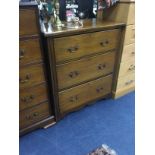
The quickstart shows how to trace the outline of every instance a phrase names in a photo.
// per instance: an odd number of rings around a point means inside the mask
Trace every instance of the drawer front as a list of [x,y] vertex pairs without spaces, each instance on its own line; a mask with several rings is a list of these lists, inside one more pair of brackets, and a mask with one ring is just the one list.
[[120,61],[125,62],[131,59],[132,60],[136,59],[135,58],[135,44],[128,44],[130,45],[125,45],[123,49],[122,58],[122,60]]
[[23,127],[28,127],[29,125],[33,125],[32,124],[42,120],[48,117],[49,116],[50,116],[49,104],[50,103],[47,102],[43,103],[32,108],[25,110],[21,111],[19,115],[20,115],[20,129],[25,128]]
[[131,60],[120,64],[119,77],[126,75],[126,74],[135,72],[135,61],[133,60]]
[[46,84],[41,84],[41,85],[34,87],[26,89],[22,89],[19,93],[20,93],[20,102],[19,107],[20,105],[20,110],[25,110],[23,109],[29,108],[35,105],[37,105],[37,104],[48,100],[47,88]]
[[135,25],[130,25],[126,27],[125,37],[124,42],[125,46],[126,45],[130,44],[135,43]]
[[102,52],[113,49],[117,48],[117,44],[119,40],[120,32],[119,28],[114,30],[104,31],[93,33],[91,33],[79,35],[67,37],[65,37],[54,39],[54,46],[55,50],[56,62],[59,62],[72,59],[79,58],[80,58],[84,56],[100,52]]
[[135,74],[133,73],[129,73],[131,74],[128,74],[125,76],[119,78],[118,81],[117,86],[117,90],[127,88],[133,86],[134,86],[135,82]]
[[59,90],[70,87],[74,85],[79,84],[86,81],[97,78],[98,77],[109,74],[113,71],[115,59],[115,51],[93,57],[83,58],[83,59],[78,61],[74,61],[69,63],[57,66],[57,70],[58,86]]
[[20,65],[28,64],[31,63],[36,62],[40,62],[42,60],[41,49],[40,44],[40,40],[38,39],[31,39],[27,40],[21,41],[19,43],[19,59]]
[[97,100],[95,99],[100,98],[107,94],[111,93],[112,79],[112,75],[110,75],[105,77],[86,83],[61,92],[59,92],[59,104],[61,113],[65,113],[81,106],[88,102],[92,101],[93,100]]
[[19,12],[19,34],[22,35],[34,35],[39,33],[39,31],[37,23],[36,10],[34,9],[20,9]]
[[35,65],[34,65],[23,67],[20,68],[19,76],[20,76],[19,80],[20,88],[26,88],[34,86],[43,82],[45,82],[45,78],[44,73],[43,64],[37,64]]

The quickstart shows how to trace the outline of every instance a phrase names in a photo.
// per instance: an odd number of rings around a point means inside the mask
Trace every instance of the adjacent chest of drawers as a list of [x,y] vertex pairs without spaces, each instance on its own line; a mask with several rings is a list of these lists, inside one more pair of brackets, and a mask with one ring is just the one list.
[[117,98],[130,92],[131,91],[133,91],[135,86],[135,51],[135,4],[134,0],[120,0],[120,3],[110,9],[107,9],[104,13],[104,19],[109,20],[117,21],[126,23],[126,27],[125,32],[124,41],[122,49],[122,53],[121,53],[117,71],[117,75],[115,81],[115,83],[113,89],[113,94],[114,98]]
[[112,90],[113,78],[115,70],[115,65],[117,62],[117,56],[119,52],[119,48],[120,42],[122,35],[122,29],[124,28],[124,24],[120,23],[110,22],[104,22],[93,20],[84,20],[84,26],[78,30],[74,29],[75,30],[65,28],[61,29],[52,28],[50,23],[47,27],[47,25],[42,24],[42,30],[44,37],[47,57],[49,58],[50,69],[54,101],[57,106],[57,114],[61,117],[67,113],[78,109],[88,104],[111,95]]
[[49,98],[48,84],[47,79],[44,59],[40,35],[40,30],[38,20],[38,9],[36,4],[32,4],[27,3],[25,4],[21,3],[20,5],[19,14],[19,120],[20,134],[22,134],[37,128],[42,127],[50,123],[54,122],[54,111],[52,106],[51,101]]

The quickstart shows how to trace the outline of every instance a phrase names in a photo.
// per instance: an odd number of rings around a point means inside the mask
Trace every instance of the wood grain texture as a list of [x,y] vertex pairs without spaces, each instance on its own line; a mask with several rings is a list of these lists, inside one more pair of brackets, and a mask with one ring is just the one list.
[[125,62],[129,60],[135,60],[135,43],[127,45],[124,45],[123,49],[121,62]]
[[23,40],[19,42],[19,61],[20,65],[24,65],[34,63],[41,62],[43,58],[42,57],[40,44],[40,40],[37,38],[33,39]]
[[39,34],[39,30],[37,22],[38,22],[38,20],[36,14],[36,9],[27,8],[23,8],[19,10],[19,34],[20,36],[35,35]]
[[20,90],[19,94],[20,98],[19,96],[19,103],[20,101],[19,105],[20,111],[31,107],[36,105],[42,102],[44,102],[48,100],[48,94],[47,87],[46,83],[44,84],[43,84],[30,88]]
[[103,31],[92,33],[90,33],[78,35],[66,37],[63,37],[54,39],[55,54],[56,58],[56,62],[63,62],[63,61],[77,58],[81,58],[84,56],[85,56],[101,52],[105,52],[109,50],[116,49],[117,47],[120,35],[120,29],[114,29],[116,30]]
[[103,19],[106,20],[110,20],[119,22],[123,22],[127,24],[127,25],[134,24],[135,24],[135,3],[131,2],[132,3],[118,3],[110,8],[109,8],[105,10],[104,9],[103,15]]
[[112,75],[108,75],[110,76],[103,77],[93,81],[80,85],[76,87],[74,87],[70,89],[64,90],[66,91],[59,92],[59,104],[61,113],[66,113],[66,112],[76,108],[89,102],[92,100],[97,99],[101,97],[105,97],[103,96],[106,95],[111,92],[112,79]]
[[32,124],[42,120],[50,116],[51,114],[50,110],[49,109],[49,104],[50,103],[46,102],[44,103],[43,103],[34,107],[30,108],[20,112],[19,115],[20,121],[19,126],[20,124],[20,129],[24,128],[30,125],[32,125]]
[[44,66],[44,65],[42,62],[41,64],[37,64],[24,67],[20,67],[19,76],[20,89],[31,87],[41,83],[45,82]]
[[101,76],[104,76],[113,72],[114,65],[115,59],[115,51],[114,51],[103,54],[91,57],[84,58],[78,61],[74,61],[66,64],[59,65],[57,66],[57,70],[58,86],[59,90],[70,87],[74,85],[80,84],[81,82],[85,82],[89,80],[91,80],[97,78]]

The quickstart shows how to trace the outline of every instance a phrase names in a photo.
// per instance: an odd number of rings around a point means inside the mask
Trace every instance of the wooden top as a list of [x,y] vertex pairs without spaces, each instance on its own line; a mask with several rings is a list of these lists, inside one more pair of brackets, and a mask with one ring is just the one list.
[[23,7],[30,6],[37,6],[38,5],[36,1],[25,2],[21,2],[20,0],[19,5],[20,7],[25,6]]
[[[41,22],[41,30],[45,37],[52,36],[61,36],[65,35],[76,34],[84,32],[90,32],[109,29],[116,28],[118,28],[122,26],[125,26],[125,23],[109,21],[103,21],[105,20],[100,21],[95,19],[88,19],[86,20],[81,20],[82,24],[83,22],[83,27],[75,28],[69,28],[66,26],[58,28],[54,27],[53,28],[51,22],[45,23]],[[67,23],[63,23],[66,25],[67,25]]]

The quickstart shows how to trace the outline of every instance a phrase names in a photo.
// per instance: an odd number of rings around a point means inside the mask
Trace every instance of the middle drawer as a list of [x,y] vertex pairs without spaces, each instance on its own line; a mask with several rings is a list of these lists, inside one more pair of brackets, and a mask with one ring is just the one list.
[[28,88],[20,90],[20,105],[19,103],[20,110],[23,110],[31,107],[40,103],[48,100],[48,95],[47,88],[46,84],[40,84],[42,85],[31,87],[33,88]]
[[71,62],[57,66],[57,70],[58,86],[59,90],[70,87],[74,85],[80,84],[81,82],[85,82],[96,78],[101,76],[109,74],[113,72],[114,65],[115,59],[115,51],[113,51],[111,52],[91,57],[84,58],[80,60]]
[[39,84],[45,82],[44,66],[42,63],[41,64],[37,64],[28,66],[20,67],[20,71],[19,75],[20,77],[19,81],[20,85],[20,88],[26,88],[34,86]]

